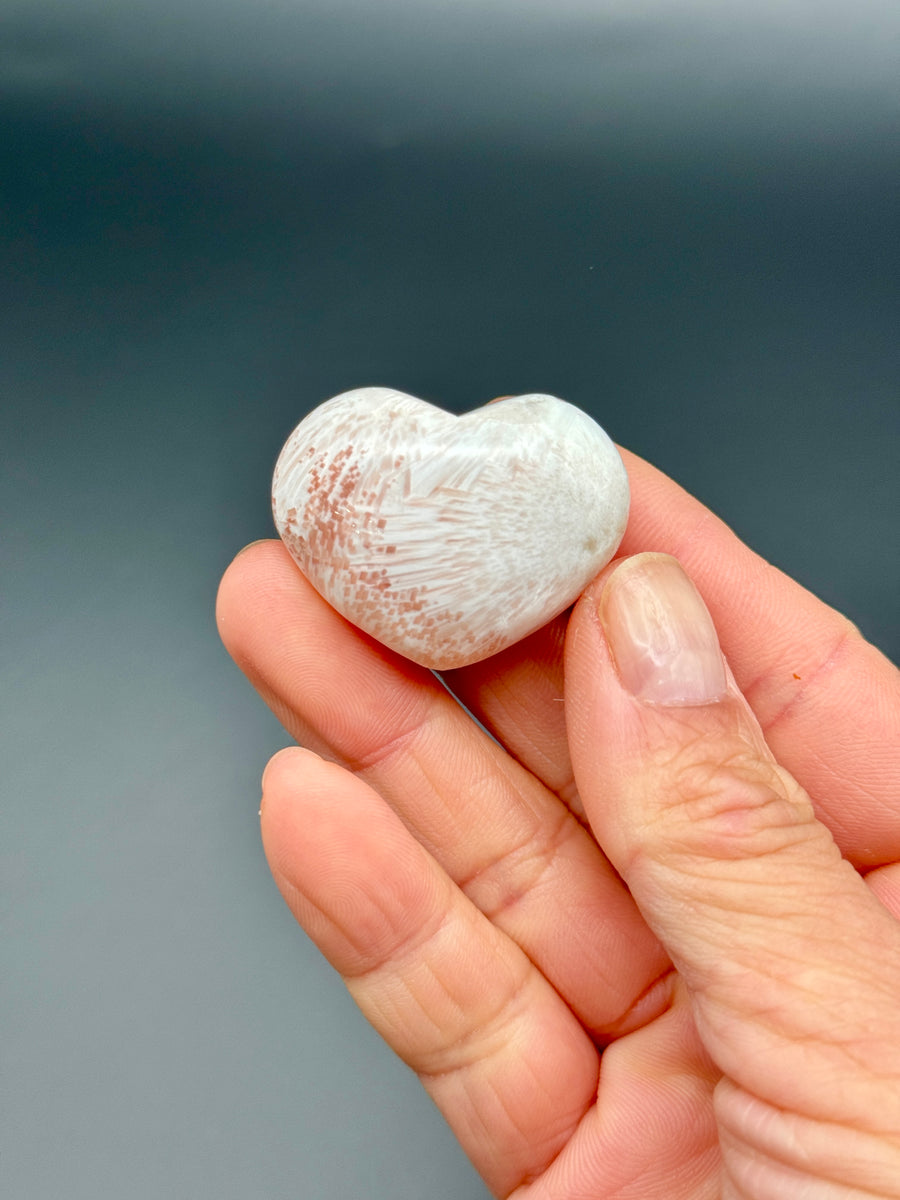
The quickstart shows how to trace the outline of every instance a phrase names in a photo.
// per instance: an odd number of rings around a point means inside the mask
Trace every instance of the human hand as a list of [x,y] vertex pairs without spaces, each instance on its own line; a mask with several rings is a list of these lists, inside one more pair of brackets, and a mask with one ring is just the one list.
[[[292,911],[341,974],[368,1019],[420,1076],[493,1192],[537,1199],[625,1198],[900,1196],[900,788],[900,688],[896,671],[848,623],[752,554],[714,517],[654,469],[627,455],[634,504],[622,555],[659,551],[676,555],[705,596],[732,674],[725,675],[690,586],[668,559],[644,556],[607,569],[565,617],[495,658],[451,674],[446,681],[496,738],[486,738],[429,673],[387,652],[337,617],[303,579],[278,542],[257,544],[235,559],[220,588],[219,623],[225,644],[293,735],[333,762],[296,748],[275,756],[265,774],[262,829],[270,865]],[[663,695],[637,697],[648,677],[627,646],[651,592]],[[664,662],[666,622],[693,642],[691,691],[673,691],[678,677]]]

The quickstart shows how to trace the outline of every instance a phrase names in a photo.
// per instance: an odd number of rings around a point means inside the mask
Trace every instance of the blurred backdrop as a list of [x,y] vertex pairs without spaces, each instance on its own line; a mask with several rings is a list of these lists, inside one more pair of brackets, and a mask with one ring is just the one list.
[[461,412],[505,392],[552,391],[590,410],[616,439],[658,464],[720,513],[752,546],[849,615],[888,654],[900,656],[897,615],[900,410],[900,7],[887,1],[735,4],[684,0],[147,0],[0,1],[0,426],[2,533],[2,825],[4,1074],[0,1193],[19,1200],[131,1197],[481,1200],[486,1194],[415,1082],[378,1042],[287,915],[265,868],[256,828],[260,769],[286,738],[219,647],[212,617],[217,578],[242,543],[270,534],[269,472],[286,434],[310,407],[349,386],[389,384]]

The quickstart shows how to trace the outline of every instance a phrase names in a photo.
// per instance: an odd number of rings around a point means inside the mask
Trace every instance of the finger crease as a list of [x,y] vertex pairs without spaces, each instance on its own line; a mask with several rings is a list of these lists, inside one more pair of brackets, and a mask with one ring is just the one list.
[[435,716],[431,704],[422,718],[416,722],[409,728],[380,743],[368,754],[357,756],[342,756],[342,763],[355,774],[361,774],[383,767],[417,741]]
[[[796,679],[797,685],[787,700],[775,711],[760,721],[764,734],[770,735],[775,728],[783,723],[808,696],[811,690],[825,672],[833,669],[858,634],[857,628],[848,621],[827,653],[823,655],[808,669],[799,668],[804,671],[802,678]],[[767,671],[742,689],[754,710],[758,712],[761,705],[761,700],[773,680],[773,672]]]
[[365,964],[356,969],[342,969],[342,975],[346,983],[365,983],[386,969],[393,973],[401,971],[403,963],[423,957],[423,952],[428,945],[439,938],[454,916],[451,908],[446,907],[441,910],[435,909],[429,918],[416,924],[404,934],[392,940],[381,949],[376,956],[372,955]]
[[526,995],[529,989],[534,969],[530,963],[511,989],[505,993],[494,1011],[479,1015],[478,1023],[468,1024],[458,1036],[426,1053],[421,1052],[411,1064],[423,1080],[444,1079],[477,1066],[482,1069],[485,1063],[503,1053],[515,1036],[511,1029],[531,1001]]
[[459,883],[461,889],[485,915],[495,923],[512,909],[525,897],[536,891],[557,861],[563,846],[584,834],[584,829],[573,815],[566,809],[559,809],[559,818],[551,829],[547,830],[542,825],[540,835],[531,834],[527,839],[507,848],[500,854]]

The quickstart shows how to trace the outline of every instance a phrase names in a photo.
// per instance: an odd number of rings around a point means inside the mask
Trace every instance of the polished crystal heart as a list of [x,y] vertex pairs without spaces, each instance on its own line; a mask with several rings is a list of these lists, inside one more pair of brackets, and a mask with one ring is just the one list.
[[566,608],[614,553],[625,529],[629,499],[627,476],[621,458],[605,432],[584,412],[555,397],[537,394],[508,397],[458,417],[390,388],[368,387],[344,393],[315,408],[295,429],[279,456],[273,479],[273,513],[280,536],[305,576],[339,613],[377,640],[418,663],[441,671],[478,661],[523,638]]

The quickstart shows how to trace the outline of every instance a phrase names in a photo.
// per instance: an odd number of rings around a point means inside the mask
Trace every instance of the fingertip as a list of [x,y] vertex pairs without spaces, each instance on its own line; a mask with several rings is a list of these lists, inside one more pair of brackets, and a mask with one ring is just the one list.
[[331,801],[346,781],[328,776],[327,771],[341,771],[338,767],[304,747],[288,746],[275,753],[266,764],[261,780],[260,829],[265,856],[280,888],[289,883],[294,886],[303,875],[314,868],[318,857],[314,844],[323,838],[327,841],[331,824],[329,814],[333,806]]
[[260,817],[265,824],[272,825],[276,810],[281,810],[287,804],[292,806],[299,793],[307,794],[310,789],[312,773],[316,766],[325,766],[325,760],[308,748],[297,746],[288,746],[276,752],[268,761],[263,772],[261,782],[262,795],[260,806]]
[[294,774],[304,761],[322,761],[320,757],[312,751],[304,747],[294,745],[285,747],[276,752],[268,761],[264,769],[261,782],[264,793],[281,785],[287,775]]
[[235,555],[233,561],[234,561],[249,553],[254,553],[256,547],[263,546],[279,545],[280,541],[276,538],[260,538],[252,541],[240,549]]
[[246,578],[248,574],[254,574],[264,570],[264,565],[280,558],[286,552],[280,539],[265,538],[252,541],[237,551],[224,571],[220,587],[220,593],[224,584],[231,584]]
[[282,543],[276,539],[259,539],[248,544],[236,553],[224,571],[218,586],[215,605],[216,621],[224,640],[223,627],[232,624],[232,616],[239,616],[248,587],[254,578],[262,578],[265,573],[265,564],[272,561],[283,550]]
[[234,556],[225,571],[223,577],[223,585],[226,581],[235,582],[245,581],[248,577],[264,575],[276,562],[281,563],[288,552],[279,539],[266,538],[253,541],[241,548]]

